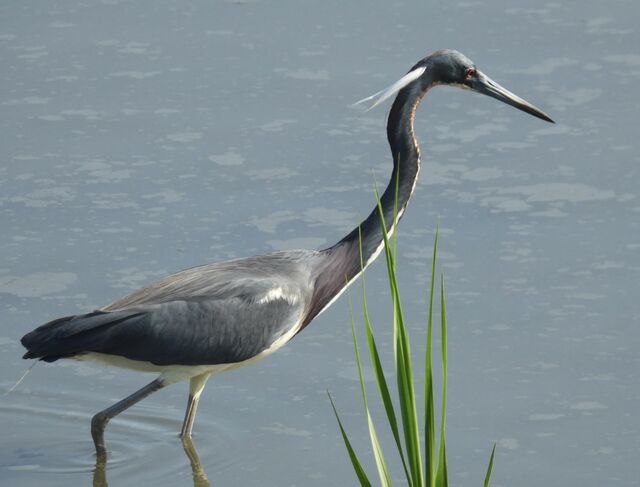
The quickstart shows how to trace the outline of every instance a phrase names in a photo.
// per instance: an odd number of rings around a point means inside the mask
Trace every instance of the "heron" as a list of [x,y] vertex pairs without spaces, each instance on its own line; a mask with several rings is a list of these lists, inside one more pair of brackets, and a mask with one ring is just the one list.
[[404,76],[387,88],[361,101],[371,103],[370,109],[395,95],[387,120],[387,136],[394,166],[388,185],[371,213],[338,243],[322,250],[291,250],[208,264],[188,269],[160,279],[100,309],[88,313],[63,317],[44,324],[24,336],[20,341],[27,350],[23,358],[50,362],[69,358],[94,361],[145,372],[155,372],[159,376],[139,390],[92,417],[91,434],[98,454],[106,454],[104,434],[107,423],[114,417],[161,388],[180,381],[189,380],[189,394],[180,437],[190,438],[200,398],[210,375],[251,364],[275,352],[308,326],[311,321],[330,306],[381,252],[385,236],[393,233],[415,189],[420,167],[420,148],[414,133],[414,118],[419,103],[431,88],[440,85],[456,86],[492,97],[545,121],[554,123],[544,112],[501,86],[479,70],[471,60],[455,50],[439,50],[418,61]]

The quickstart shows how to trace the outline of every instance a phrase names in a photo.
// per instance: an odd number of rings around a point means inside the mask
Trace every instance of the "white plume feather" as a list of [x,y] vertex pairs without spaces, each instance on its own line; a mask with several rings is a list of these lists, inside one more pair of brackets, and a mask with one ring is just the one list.
[[397,93],[406,86],[420,77],[424,72],[426,68],[424,67],[420,67],[411,71],[387,88],[356,102],[350,106],[355,107],[371,100],[374,100],[373,104],[364,111],[369,111]]

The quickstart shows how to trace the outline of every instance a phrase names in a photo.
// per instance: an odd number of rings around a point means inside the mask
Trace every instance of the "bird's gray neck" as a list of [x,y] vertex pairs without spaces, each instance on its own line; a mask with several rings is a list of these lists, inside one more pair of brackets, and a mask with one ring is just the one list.
[[[387,135],[393,159],[393,171],[389,182],[380,199],[380,208],[376,206],[366,219],[335,245],[323,251],[323,262],[315,281],[313,298],[310,311],[302,326],[307,323],[336,298],[361,271],[377,257],[384,245],[384,233],[391,236],[407,205],[415,187],[420,167],[420,150],[414,135],[414,118],[416,109],[430,84],[418,81],[409,85],[398,93],[390,112],[387,125]],[[383,225],[380,213],[381,208],[384,221]]]

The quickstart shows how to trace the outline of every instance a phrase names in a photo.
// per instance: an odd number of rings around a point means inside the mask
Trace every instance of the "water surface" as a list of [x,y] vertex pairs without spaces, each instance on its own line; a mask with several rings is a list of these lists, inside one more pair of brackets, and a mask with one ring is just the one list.
[[[637,126],[639,65],[636,5],[630,1],[549,3],[441,2],[350,4],[342,2],[196,2],[107,0],[100,2],[5,2],[0,8],[0,208],[2,232],[0,238],[0,387],[6,392],[27,367],[18,339],[33,327],[58,316],[92,310],[160,276],[206,262],[299,247],[319,248],[337,241],[371,210],[374,180],[385,183],[391,166],[384,133],[385,108],[360,115],[346,106],[394,81],[422,56],[443,46],[461,50],[497,81],[547,111],[558,123],[552,126],[488,99],[452,89],[434,89],[417,114],[417,133],[424,145],[424,166],[416,193],[400,227],[399,267],[407,316],[418,344],[424,336],[425,293],[434,227],[440,222],[442,264],[448,283],[450,326],[450,406],[448,427],[451,479],[457,485],[478,485],[493,441],[499,443],[493,485],[637,485],[640,421],[638,284],[640,268]],[[214,485],[350,485],[355,483],[325,392],[331,390],[359,452],[369,452],[352,351],[346,299],[340,300],[283,350],[257,365],[212,378],[201,402],[194,438],[206,477]],[[39,364],[15,391],[0,399],[0,480],[3,485],[119,485],[193,485],[191,463],[177,438],[187,394],[186,384],[171,385],[110,423],[105,436],[112,454],[105,471],[97,471],[89,431],[90,416],[150,381],[153,377],[84,363]],[[386,358],[392,358],[383,265],[377,264],[367,274],[370,303]]]

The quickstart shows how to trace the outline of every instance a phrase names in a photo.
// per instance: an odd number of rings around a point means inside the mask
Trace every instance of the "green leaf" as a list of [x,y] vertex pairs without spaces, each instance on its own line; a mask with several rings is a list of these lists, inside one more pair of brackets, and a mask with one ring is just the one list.
[[488,487],[490,486],[490,482],[492,471],[494,460],[496,445],[494,444],[491,454],[490,459],[485,478],[484,483],[484,487]]
[[367,419],[368,428],[372,447],[380,480],[382,486],[392,486],[391,479],[381,447],[374,423],[371,416],[367,398],[365,382],[364,380],[357,336],[355,328],[355,323],[350,295],[349,296],[349,305],[351,317],[352,333],[357,367],[363,403]]
[[[410,485],[423,486],[424,482],[420,441],[414,385],[414,378],[412,368],[410,347],[403,316],[395,269],[395,258],[388,239],[387,232],[383,231],[384,246],[393,310],[395,356],[398,393],[407,458],[412,481]],[[386,226],[379,196],[376,192],[378,206],[378,210],[381,220],[382,227],[386,229]]]
[[399,432],[395,411],[379,355],[368,311],[364,275],[362,281],[363,299],[363,310],[367,340],[369,351],[370,360],[374,373],[379,394],[385,409],[387,419],[395,441],[397,450],[401,459],[407,482],[412,485],[411,477],[407,467]]
[[371,483],[368,478],[356,454],[352,447],[337,411],[332,397],[328,391],[327,391],[332,407],[340,429],[341,434],[354,470],[362,487],[371,487]]
[[[439,230],[437,226],[434,242],[431,276],[425,357],[424,412],[424,431],[425,457],[423,461],[420,439],[409,335],[405,324],[396,271],[396,231],[391,242],[386,228],[379,195],[376,190],[379,214],[383,230],[383,240],[393,314],[393,347],[400,416],[400,425],[380,358],[367,305],[362,248],[359,249],[362,272],[362,302],[368,351],[379,395],[384,406],[386,415],[404,470],[408,485],[412,487],[448,487],[448,469],[446,441],[446,417],[448,386],[448,350],[446,297],[444,275],[441,275],[440,297],[441,317],[440,329],[441,342],[442,389],[439,440],[436,450],[435,427],[435,408],[433,374],[433,324],[437,253]],[[381,485],[387,487],[393,485],[369,406],[350,296],[349,302],[354,349],[363,403],[372,447]],[[371,485],[347,437],[331,397],[329,396],[350,458],[361,485]],[[494,444],[485,478],[484,486],[489,487],[496,447]],[[394,207],[394,223],[397,219],[397,198]]]
[[425,355],[425,370],[424,375],[425,379],[424,388],[424,409],[425,413],[424,422],[425,462],[425,476],[428,487],[433,487],[435,479],[436,471],[435,420],[435,412],[433,388],[432,357],[432,340],[433,324],[434,302],[435,280],[439,232],[439,228],[437,225],[434,241],[431,271],[431,276],[429,292],[429,301],[426,344]]
[[447,467],[446,444],[446,438],[445,440],[441,440],[439,453],[438,464],[438,469],[436,474],[435,485],[437,487],[448,487],[448,472]]
[[[394,207],[393,211],[395,228],[392,237],[392,246],[394,261],[396,257],[398,231],[397,227],[398,203],[399,186],[400,176],[400,168],[401,164],[397,164],[396,177],[395,187],[394,202]],[[400,154],[398,154],[398,162],[400,159]]]
[[440,441],[438,459],[438,466],[436,476],[436,487],[447,487],[448,483],[446,456],[446,418],[447,396],[447,320],[444,277],[442,273],[441,278],[441,348],[442,371],[442,386],[440,436]]

